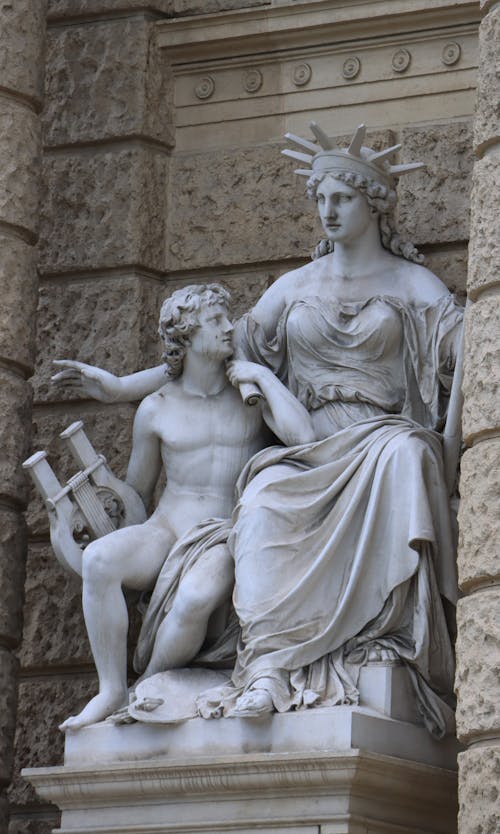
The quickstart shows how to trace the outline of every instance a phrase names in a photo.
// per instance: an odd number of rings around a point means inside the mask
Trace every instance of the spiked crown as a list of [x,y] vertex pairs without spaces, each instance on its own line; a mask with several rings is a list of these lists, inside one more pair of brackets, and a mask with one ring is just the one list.
[[363,146],[366,130],[365,125],[359,125],[355,131],[348,148],[336,148],[333,141],[315,122],[310,122],[310,128],[316,142],[288,133],[284,137],[310,153],[287,149],[282,151],[283,154],[311,166],[309,167],[296,169],[295,173],[309,178],[314,174],[333,174],[342,171],[351,171],[381,182],[391,188],[395,187],[395,178],[423,167],[424,163],[419,162],[395,165],[389,163],[388,158],[402,147],[398,144],[378,152]]

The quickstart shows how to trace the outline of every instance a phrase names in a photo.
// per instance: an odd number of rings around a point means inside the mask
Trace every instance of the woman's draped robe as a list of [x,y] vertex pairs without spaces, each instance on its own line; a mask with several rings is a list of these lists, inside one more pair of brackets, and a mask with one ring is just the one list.
[[253,685],[268,690],[278,711],[308,706],[358,702],[358,673],[373,648],[393,650],[408,667],[424,722],[435,735],[443,735],[452,725],[453,653],[441,598],[455,602],[457,590],[454,547],[448,497],[443,474],[441,439],[435,430],[442,426],[455,359],[455,348],[462,316],[450,295],[427,307],[413,307],[396,298],[376,296],[364,302],[328,304],[316,297],[293,303],[282,313],[275,338],[269,341],[251,314],[240,322],[237,333],[239,354],[271,368],[309,411],[320,441],[290,448],[274,447],[255,455],[240,476],[230,544],[234,554],[236,577],[233,603],[242,628],[232,685],[199,700],[202,713],[219,700],[228,716],[238,696]]

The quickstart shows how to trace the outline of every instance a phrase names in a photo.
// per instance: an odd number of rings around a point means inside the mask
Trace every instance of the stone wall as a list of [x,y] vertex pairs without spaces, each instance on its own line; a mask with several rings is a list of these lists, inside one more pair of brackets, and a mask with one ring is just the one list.
[[[117,372],[132,371],[159,358],[154,335],[158,298],[162,295],[168,166],[173,134],[171,99],[167,76],[160,70],[154,34],[156,21],[171,13],[173,4],[164,0],[106,0],[90,2],[51,0],[48,10],[46,78],[46,104],[43,114],[42,207],[39,267],[40,271],[36,371],[33,381],[35,400],[33,449],[46,449],[61,479],[76,471],[61,451],[58,434],[80,415],[97,450],[105,452],[115,471],[123,477],[127,461],[133,407],[108,408],[62,395],[50,388],[51,360],[59,356],[99,362]],[[59,567],[48,544],[48,521],[40,500],[33,497],[28,515],[30,543],[24,605],[24,639],[20,653],[21,672],[16,747],[16,769],[29,764],[59,763],[63,750],[63,735],[56,729],[61,720],[84,703],[95,686],[95,675],[82,617],[79,584]],[[45,834],[58,824],[58,810],[42,805],[26,782],[17,778],[10,792],[10,833]]]
[[34,4],[26,0],[15,3],[2,3],[0,7],[0,231],[2,257],[0,267],[0,450],[0,680],[0,830],[7,831],[8,805],[5,790],[12,778],[19,661],[15,654],[21,640],[23,591],[26,556],[26,527],[22,511],[26,506],[28,494],[20,463],[29,451],[32,397],[28,379],[33,372],[35,348],[34,327],[37,296],[37,246],[39,222],[39,197],[41,134],[40,117],[43,95],[45,1]]
[[[280,155],[282,130],[255,138],[242,131],[241,140],[221,147],[175,146],[174,74],[168,53],[158,45],[161,20],[272,5],[260,0],[49,0],[40,257],[40,275],[33,449],[45,448],[61,480],[73,471],[57,438],[60,431],[80,416],[97,450],[104,452],[117,475],[125,475],[134,406],[103,406],[52,390],[49,381],[52,358],[69,357],[99,364],[117,373],[131,372],[160,360],[155,324],[160,302],[172,289],[187,283],[221,279],[234,293],[236,315],[247,309],[279,274],[305,261],[322,233],[312,207],[305,198],[303,181],[293,175],[293,164]],[[16,768],[60,763],[64,744],[57,723],[81,707],[97,683],[81,614],[79,584],[59,568],[49,546],[46,512],[33,494],[28,517],[30,548],[26,585],[16,757]],[[376,143],[404,142],[404,160],[419,159],[428,165],[401,186],[400,222],[402,231],[423,249],[429,266],[461,297],[465,296],[472,154],[472,108],[426,116],[424,86],[421,108],[404,126],[394,118],[369,136]],[[464,587],[476,588],[496,574],[492,516],[480,527],[466,520],[490,503],[494,483],[484,478],[478,488],[476,472],[490,466],[497,447],[489,432],[497,424],[491,410],[491,374],[486,371],[493,356],[493,306],[489,306],[496,254],[490,241],[484,261],[473,259],[469,280],[479,299],[468,326],[485,335],[469,373],[469,388],[481,363],[480,384],[468,398],[467,440],[474,445],[465,455],[463,483],[476,482],[464,499],[462,561]],[[10,792],[11,816],[9,834],[47,834],[58,822],[57,810],[41,804],[30,787],[18,776]],[[478,638],[488,644],[486,625],[474,604],[461,610],[463,657]],[[493,760],[489,751],[470,750],[470,766],[463,768],[465,797],[473,794]],[[489,240],[491,226],[481,224],[482,205],[493,195],[483,185],[490,174],[475,166],[475,241]],[[469,660],[460,670],[462,737],[467,738]],[[476,119],[476,130],[485,130],[493,117],[485,106]],[[489,664],[477,679],[489,684]],[[492,827],[473,831],[493,834]],[[488,168],[488,155],[478,165]]]
[[500,187],[500,78],[498,70],[498,44],[500,40],[500,8],[498,3],[481,0],[483,18],[479,31],[479,63],[477,104],[474,123],[474,147],[477,159],[473,172],[468,281],[468,294],[473,303],[468,312],[465,336],[465,363],[463,432],[467,448],[462,461],[460,523],[459,576],[464,596],[458,607],[457,671],[456,683],[458,699],[457,722],[458,736],[468,749],[459,756],[459,834],[496,834],[500,817],[498,782],[500,767],[500,609],[500,524],[498,510],[500,494],[500,356],[499,343],[500,321],[500,244],[498,232],[498,195]]

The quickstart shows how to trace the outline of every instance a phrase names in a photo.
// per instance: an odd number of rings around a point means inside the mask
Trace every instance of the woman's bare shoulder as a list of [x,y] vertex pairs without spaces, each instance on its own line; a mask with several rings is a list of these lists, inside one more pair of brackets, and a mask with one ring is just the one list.
[[401,260],[398,271],[399,281],[399,287],[402,297],[410,303],[420,306],[424,306],[432,304],[438,301],[439,299],[450,295],[450,292],[444,283],[430,270],[424,266],[407,261]]
[[252,315],[256,320],[263,324],[274,322],[278,319],[286,308],[296,299],[301,288],[306,286],[314,271],[314,263],[309,263],[303,266],[282,275],[268,288],[253,308]]

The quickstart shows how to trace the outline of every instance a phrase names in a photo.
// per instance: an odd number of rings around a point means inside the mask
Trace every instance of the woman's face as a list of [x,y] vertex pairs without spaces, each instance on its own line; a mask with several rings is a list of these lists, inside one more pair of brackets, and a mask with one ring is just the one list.
[[372,212],[364,195],[355,189],[330,176],[326,176],[319,184],[316,196],[320,218],[325,232],[330,241],[349,244],[359,239],[372,224],[378,224],[378,215]]

